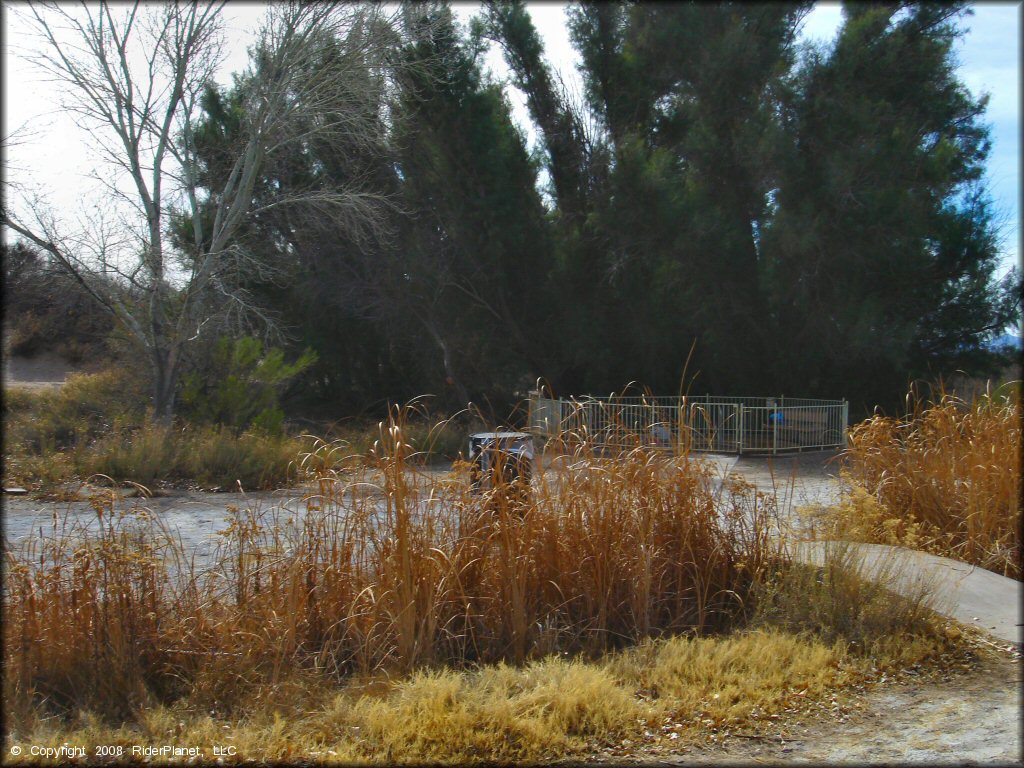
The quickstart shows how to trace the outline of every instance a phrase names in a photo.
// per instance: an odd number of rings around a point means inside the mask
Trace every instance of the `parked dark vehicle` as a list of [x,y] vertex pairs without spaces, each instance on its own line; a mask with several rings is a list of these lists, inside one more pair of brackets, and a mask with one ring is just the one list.
[[535,452],[532,435],[520,432],[484,432],[471,435],[469,441],[469,460],[471,464],[471,487],[474,494],[505,486],[521,495],[527,495],[532,477]]

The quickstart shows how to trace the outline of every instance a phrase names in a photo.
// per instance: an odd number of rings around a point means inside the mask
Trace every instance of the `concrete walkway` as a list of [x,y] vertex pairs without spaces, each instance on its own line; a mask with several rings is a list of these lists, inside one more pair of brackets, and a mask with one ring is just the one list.
[[[1024,643],[1022,608],[1024,585],[1020,582],[956,560],[898,547],[876,544],[847,543],[861,560],[865,574],[891,581],[887,586],[897,592],[913,595],[923,586],[931,592],[934,610],[967,625],[977,627],[998,640],[1015,644],[1020,649]],[[773,459],[707,453],[701,457],[716,466],[721,477],[735,472],[765,491],[776,487],[784,517],[798,535],[800,521],[792,514],[793,507],[808,503],[829,506],[837,502],[842,491],[838,477],[838,467],[829,462],[835,452],[814,453],[780,456]],[[799,560],[817,565],[822,563],[828,542],[807,541],[796,544],[793,554]]]
[[822,565],[828,547],[840,548],[846,546],[852,548],[852,555],[859,558],[865,575],[880,578],[895,592],[912,595],[923,586],[934,596],[933,609],[966,625],[977,627],[999,640],[1022,646],[1021,602],[1024,591],[1020,582],[977,567],[947,558],[887,545],[838,542],[804,541],[794,545],[793,555],[797,560],[815,565]]

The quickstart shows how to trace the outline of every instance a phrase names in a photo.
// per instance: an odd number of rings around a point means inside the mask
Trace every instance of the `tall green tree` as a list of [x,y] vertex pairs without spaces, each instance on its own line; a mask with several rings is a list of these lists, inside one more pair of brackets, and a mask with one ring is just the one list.
[[557,204],[557,213],[571,225],[579,224],[586,215],[589,183],[587,168],[587,143],[580,117],[568,102],[563,88],[544,59],[542,41],[522,0],[510,2],[487,1],[484,5],[484,26],[491,38],[501,46],[514,83],[526,96],[529,113],[542,134],[549,161],[548,166]]
[[692,4],[635,6],[627,36],[627,50],[646,74],[634,114],[647,114],[647,146],[653,158],[663,151],[674,172],[675,192],[681,199],[681,215],[671,227],[679,234],[658,265],[660,274],[677,275],[677,288],[686,298],[698,344],[697,361],[703,371],[704,385],[731,392],[765,376],[767,304],[763,286],[763,257],[759,235],[770,215],[768,194],[775,188],[784,134],[776,116],[791,65],[797,27],[809,4],[767,4],[723,3],[710,6]]
[[963,33],[964,4],[943,5],[849,4],[844,7],[844,22],[833,48],[811,50],[801,67],[799,87],[785,117],[794,147],[777,192],[778,210],[766,235],[777,330],[777,381],[787,392],[801,389],[809,394],[848,393],[861,404],[892,403],[911,377],[949,373],[961,363],[985,369],[979,342],[999,331],[1016,315],[1019,284],[1014,275],[1000,284],[992,279],[998,258],[990,209],[981,182],[990,143],[983,117],[986,99],[973,97],[956,75],[953,45]]
[[[765,304],[760,232],[770,214],[768,196],[774,186],[784,134],[776,116],[792,60],[796,28],[808,4],[680,4],[666,5],[583,3],[569,11],[571,39],[580,52],[587,102],[604,132],[591,146],[602,146],[608,158],[606,175],[591,173],[590,201],[589,218],[576,239],[565,244],[566,286],[592,279],[592,306],[601,306],[606,316],[597,350],[580,343],[589,360],[588,376],[606,390],[634,378],[665,391],[677,388],[692,343],[698,343],[690,375],[700,370],[700,386],[727,391],[745,387],[745,382],[764,375]],[[582,329],[595,327],[586,317],[567,324]]]
[[[318,387],[311,395],[353,405],[426,393],[447,394],[446,404],[454,410],[481,396],[505,398],[540,368],[547,340],[537,331],[543,313],[549,249],[544,212],[535,184],[536,172],[500,87],[483,79],[472,46],[456,25],[446,4],[407,7],[404,17],[403,40],[394,53],[406,74],[389,93],[379,87],[365,108],[387,122],[387,141],[375,145],[312,141],[269,164],[254,193],[262,200],[301,189],[360,184],[385,195],[390,209],[384,227],[364,233],[329,218],[298,217],[288,210],[270,211],[245,230],[246,243],[275,268],[272,275],[253,275],[250,287],[276,313],[298,345],[309,345],[319,357],[307,378]],[[199,132],[209,175],[223,173],[219,146],[235,131],[237,94],[209,92],[205,103],[207,119]]]
[[[377,142],[309,141],[275,157],[252,187],[261,215],[239,230],[239,240],[274,270],[250,274],[248,286],[291,327],[298,346],[319,352],[307,376],[312,396],[346,408],[428,392],[444,394],[449,408],[484,399],[507,401],[541,375],[562,392],[609,392],[635,380],[661,391],[675,391],[693,343],[697,344],[687,372],[695,390],[844,396],[868,406],[898,397],[910,376],[984,369],[995,362],[983,342],[1019,316],[1017,276],[995,281],[998,251],[982,170],[988,149],[983,100],[972,98],[957,77],[951,47],[962,29],[963,6],[851,4],[835,45],[796,51],[796,33],[810,4],[650,4],[585,2],[569,11],[570,34],[581,56],[585,104],[573,102],[546,61],[540,37],[523,3],[488,4],[468,37],[444,4],[408,6],[393,50],[408,74],[388,88],[364,67],[365,119],[378,119]],[[375,232],[362,232],[334,219],[268,205],[277,195],[339,187],[377,191],[387,212]],[[531,160],[502,90],[479,69],[482,39],[497,40],[538,131],[540,152]],[[229,170],[217,156],[243,118],[236,93],[209,93],[206,124],[197,129],[210,182]],[[538,170],[546,171],[552,193],[543,205]]]

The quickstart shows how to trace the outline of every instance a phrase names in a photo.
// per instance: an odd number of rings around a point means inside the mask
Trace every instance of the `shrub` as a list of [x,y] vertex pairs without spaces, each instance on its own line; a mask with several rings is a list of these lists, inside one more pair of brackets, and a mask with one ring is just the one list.
[[294,477],[292,466],[307,442],[284,435],[279,422],[238,434],[231,429],[207,425],[171,427],[156,422],[144,407],[146,396],[136,379],[125,371],[109,371],[96,374],[71,376],[59,390],[33,391],[10,389],[4,398],[5,480],[45,488],[61,482],[101,473],[117,481],[131,481],[147,485],[162,481],[195,481],[207,487],[236,488],[239,481],[247,490],[280,487]]
[[309,349],[294,363],[285,363],[283,350],[276,348],[264,349],[263,344],[255,337],[244,337],[234,340],[223,336],[216,345],[208,365],[183,377],[180,400],[187,412],[197,421],[224,425],[239,431],[250,426],[275,434],[281,433],[285,416],[278,405],[279,394],[288,383],[316,362],[316,354]]
[[854,490],[833,516],[836,536],[881,543],[900,544],[959,559],[1017,579],[1021,578],[1020,404],[1012,389],[984,396],[969,403],[943,392],[935,402],[925,403],[912,391],[907,415],[898,419],[877,415],[851,428],[848,448],[844,455],[845,473]]
[[466,450],[464,431],[457,425],[445,419],[439,419],[432,422],[421,420],[412,421],[405,426],[403,432],[411,447],[427,461],[445,459],[452,460],[458,458],[461,452]]
[[61,388],[33,391],[15,388],[5,390],[4,407],[5,480],[43,487],[75,477],[90,474],[90,450],[95,441],[105,442],[101,449],[108,451],[112,443],[122,439],[125,432],[136,428],[144,422],[146,397],[137,378],[125,370],[111,370],[100,373],[71,375]]
[[218,426],[192,429],[184,433],[182,450],[176,473],[182,479],[193,479],[205,487],[216,487],[226,490],[236,490],[239,486],[249,490],[275,488],[286,484],[296,476],[297,458],[307,444],[304,440],[258,430],[236,435],[231,430]]
[[80,451],[77,463],[82,477],[96,474],[105,475],[117,481],[133,481],[146,486],[174,475],[180,449],[177,430],[157,423],[148,416],[138,428],[123,427],[116,422],[110,432],[97,440],[86,450]]

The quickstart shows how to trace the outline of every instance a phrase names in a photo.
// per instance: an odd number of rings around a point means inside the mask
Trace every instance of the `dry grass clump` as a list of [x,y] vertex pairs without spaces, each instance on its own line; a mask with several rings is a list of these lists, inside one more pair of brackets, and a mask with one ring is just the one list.
[[54,518],[49,535],[29,541],[18,556],[6,551],[3,639],[5,656],[4,699],[9,714],[28,715],[35,705],[65,713],[82,704],[101,701],[112,716],[127,716],[133,708],[182,691],[168,665],[171,657],[164,627],[177,621],[168,572],[162,557],[176,554],[170,535],[143,512],[114,512],[112,501],[101,493],[91,498],[97,517],[95,531]]
[[[813,563],[786,563],[756,586],[757,606],[753,622],[791,632],[809,632],[830,644],[841,641],[860,648],[867,653],[875,652],[877,643],[896,637],[901,638],[927,636],[933,628],[935,585],[927,580],[905,572],[905,565],[893,552],[885,553],[872,563],[854,546],[846,542],[825,542],[812,559]],[[893,591],[903,581],[900,595]]]
[[844,456],[845,475],[852,485],[851,494],[834,516],[836,536],[864,541],[907,546],[968,562],[1016,579],[1021,579],[1021,433],[1020,402],[1016,389],[987,394],[968,403],[944,391],[936,401],[925,402],[913,392],[908,396],[908,414],[899,419],[877,415],[851,428],[849,446]]
[[[235,760],[335,763],[438,763],[543,762],[583,756],[605,748],[669,748],[735,732],[776,733],[787,717],[834,700],[844,688],[867,683],[893,668],[894,656],[853,653],[842,640],[830,645],[810,635],[796,635],[769,629],[740,632],[728,637],[680,637],[649,641],[594,661],[551,656],[516,668],[502,664],[462,670],[445,669],[423,670],[395,680],[353,678],[341,686],[302,684],[285,688],[272,700],[253,705],[238,718],[205,711],[190,700],[141,710],[130,725],[117,726],[87,710],[65,724],[53,719],[22,724],[7,742],[58,747],[61,743],[119,745],[129,749],[136,744],[229,745],[236,748]],[[897,659],[907,664],[936,656],[936,647]]]
[[233,430],[213,425],[189,425],[167,426],[156,422],[143,406],[145,395],[126,371],[107,371],[103,373],[71,375],[59,390],[29,391],[15,388],[4,391],[4,483],[23,485],[36,491],[52,493],[57,485],[99,474],[121,481],[151,485],[161,481],[198,483],[201,487],[235,489],[239,481],[245,489],[277,488],[295,478],[295,457],[309,446],[306,440],[254,429],[237,435]]
[[[33,391],[17,387],[5,389],[3,401],[4,484],[25,486],[40,495],[61,495],[61,484],[73,483],[99,473],[118,481],[139,483],[149,486],[162,482],[197,485],[203,488],[235,490],[239,483],[247,490],[279,488],[297,480],[296,458],[310,450],[310,438],[254,427],[241,431],[225,425],[183,422],[170,426],[159,423],[145,406],[147,399],[137,380],[124,370],[112,370],[94,374],[73,374],[60,389]],[[463,431],[442,421],[427,418],[427,413],[415,413],[416,418],[403,425],[403,438],[418,455],[432,459],[456,458],[463,447]],[[332,446],[344,445],[349,456],[368,456],[379,434],[376,425],[348,425],[331,429],[338,438]]]
[[861,659],[849,656],[844,642],[826,643],[814,636],[780,632],[768,627],[726,637],[676,638],[663,642],[647,643],[620,655],[610,662],[618,677],[660,703],[658,714],[670,714],[673,720],[698,729],[730,727],[781,712],[798,695],[812,699],[862,677]]
[[550,657],[518,669],[502,665],[464,672],[447,671],[416,674],[384,695],[360,697],[353,706],[351,694],[339,696],[318,723],[331,723],[326,730],[343,736],[323,739],[319,748],[335,752],[339,760],[405,762],[537,761],[568,757],[627,742],[648,743],[703,740],[710,730],[755,722],[849,682],[863,680],[867,669],[862,660],[848,658],[841,644],[831,647],[812,639],[765,630],[713,638],[680,637],[646,642],[591,662]]
[[[402,424],[403,438],[420,460],[427,463],[436,461],[457,460],[466,448],[466,435],[464,425],[452,419],[423,410],[418,409],[406,415],[414,417]],[[330,441],[335,446],[343,444],[350,455],[369,456],[379,437],[379,422],[363,423],[355,422],[332,427],[329,431]]]
[[[118,510],[111,495],[93,497],[96,520],[75,526],[55,516],[49,533],[6,555],[3,692],[10,738],[99,740],[92,743],[137,745],[141,733],[178,743],[233,743],[254,759],[410,761],[549,760],[641,734],[724,726],[768,713],[853,678],[862,663],[846,652],[857,631],[890,633],[896,649],[919,624],[869,621],[881,593],[850,588],[825,611],[798,612],[793,606],[823,602],[814,585],[786,568],[773,498],[739,482],[716,488],[705,464],[638,448],[602,457],[583,436],[558,473],[537,474],[529,499],[496,491],[472,495],[464,466],[446,474],[426,472],[403,432],[407,409],[395,409],[366,457],[341,444],[319,443],[298,462],[313,482],[303,511],[230,506],[213,562],[196,563],[176,539],[144,510]],[[751,618],[767,629],[711,639],[749,625]],[[109,726],[122,720],[136,723],[132,731]]]
[[8,556],[5,635],[10,674],[4,676],[9,701],[43,699],[59,707],[91,706],[119,713],[184,692],[222,708],[270,695],[287,679],[305,675],[340,680],[351,674],[410,670],[428,665],[525,660],[551,653],[597,653],[664,633],[722,631],[742,621],[752,583],[774,555],[771,503],[746,491],[727,491],[718,506],[706,467],[636,448],[613,460],[596,456],[584,442],[557,478],[540,477],[527,503],[496,490],[481,498],[471,493],[465,472],[444,476],[417,471],[416,454],[403,436],[405,410],[395,409],[368,458],[351,455],[343,447],[322,443],[299,463],[318,481],[303,513],[288,518],[281,509],[232,508],[216,560],[205,573],[189,564],[188,555],[156,522],[117,511],[110,500],[94,499],[98,522],[88,530],[64,531],[55,519],[51,534]]
[[353,705],[347,696],[336,701],[331,712],[347,726],[347,738],[337,740],[332,749],[355,761],[377,760],[465,762],[475,760],[526,760],[549,759],[578,751],[590,741],[618,739],[635,729],[636,721],[646,713],[642,703],[600,666],[550,657],[518,669],[501,664],[466,673],[443,671],[418,673],[400,684],[386,697],[362,697]]

